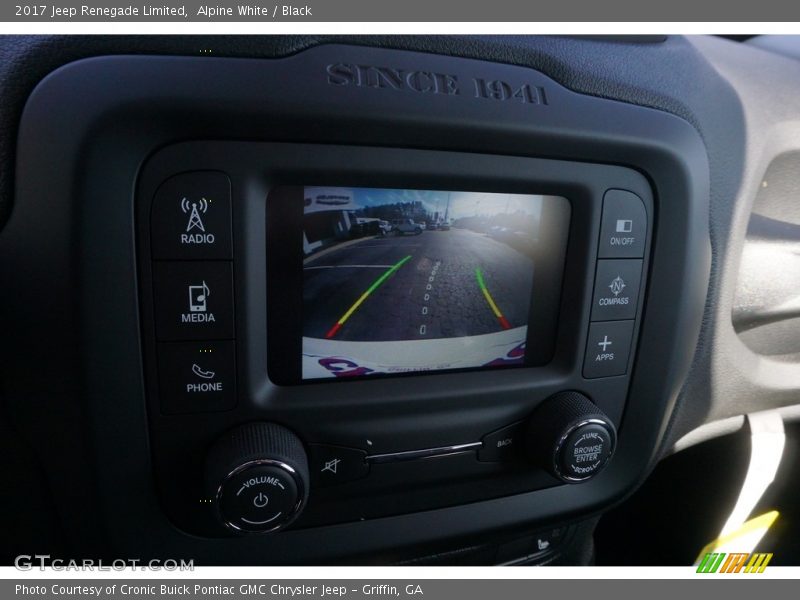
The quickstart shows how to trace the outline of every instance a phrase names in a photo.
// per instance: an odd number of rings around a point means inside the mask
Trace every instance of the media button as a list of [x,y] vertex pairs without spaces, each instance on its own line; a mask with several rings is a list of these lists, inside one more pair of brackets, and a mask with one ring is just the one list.
[[160,341],[172,341],[214,339],[230,339],[234,337],[233,292],[232,266],[230,262],[168,262],[154,263],[155,310],[156,332]]
[[601,321],[631,319],[635,318],[641,277],[642,265],[643,261],[639,258],[630,260],[599,260],[597,265],[591,317],[592,321]]
[[171,414],[222,411],[234,408],[236,404],[236,384],[235,345],[233,341],[215,341],[217,342],[159,343],[158,349],[159,392],[162,412]]
[[231,224],[231,188],[229,179],[224,173],[211,171],[200,171],[179,174],[165,181],[156,192],[151,210],[151,246],[153,259],[232,259]]
[[599,250],[598,254],[599,258],[640,258],[644,257],[644,252],[647,229],[647,214],[642,200],[636,195],[628,191],[620,190],[608,190],[604,196]]
[[583,368],[583,376],[588,379],[621,375],[626,374],[634,324],[633,320],[621,321],[597,322],[590,324],[585,358]]

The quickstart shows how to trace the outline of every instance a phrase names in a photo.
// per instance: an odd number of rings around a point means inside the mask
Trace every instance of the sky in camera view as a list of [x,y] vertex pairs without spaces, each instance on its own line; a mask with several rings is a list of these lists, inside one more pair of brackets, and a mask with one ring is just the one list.
[[541,202],[536,201],[541,197],[530,195],[472,192],[455,192],[424,190],[402,190],[363,188],[353,188],[354,203],[362,207],[370,207],[398,203],[421,202],[428,213],[438,212],[443,214],[448,205],[448,195],[450,199],[448,218],[455,220],[464,217],[477,216],[492,216],[497,214],[523,212],[537,217],[541,209]]

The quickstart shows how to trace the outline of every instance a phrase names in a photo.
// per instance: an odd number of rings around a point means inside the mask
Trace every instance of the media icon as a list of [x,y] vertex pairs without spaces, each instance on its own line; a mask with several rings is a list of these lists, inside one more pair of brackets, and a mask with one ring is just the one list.
[[211,294],[210,290],[204,280],[201,285],[189,285],[189,310],[194,313],[207,311],[207,299]]

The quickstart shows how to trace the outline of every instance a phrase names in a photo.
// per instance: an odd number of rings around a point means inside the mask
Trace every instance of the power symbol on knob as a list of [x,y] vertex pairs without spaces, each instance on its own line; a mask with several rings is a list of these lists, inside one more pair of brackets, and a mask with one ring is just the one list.
[[210,449],[206,467],[206,487],[214,496],[217,515],[222,525],[234,531],[242,533],[266,533],[279,530],[291,524],[301,511],[307,499],[309,486],[308,462],[302,442],[295,434],[281,426],[270,423],[249,423],[226,432]]

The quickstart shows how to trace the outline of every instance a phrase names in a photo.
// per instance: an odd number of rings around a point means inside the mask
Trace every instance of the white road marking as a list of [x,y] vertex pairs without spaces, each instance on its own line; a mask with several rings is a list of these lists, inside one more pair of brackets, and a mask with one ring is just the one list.
[[[429,292],[433,289],[433,285],[438,269],[441,265],[441,261],[437,261],[432,268],[426,287],[426,291]],[[427,330],[426,324],[421,324],[419,330],[419,335],[425,335]],[[422,307],[421,313],[423,316],[427,316],[429,312],[429,307],[426,305]],[[430,298],[430,294],[425,292],[424,299],[427,302]]]

